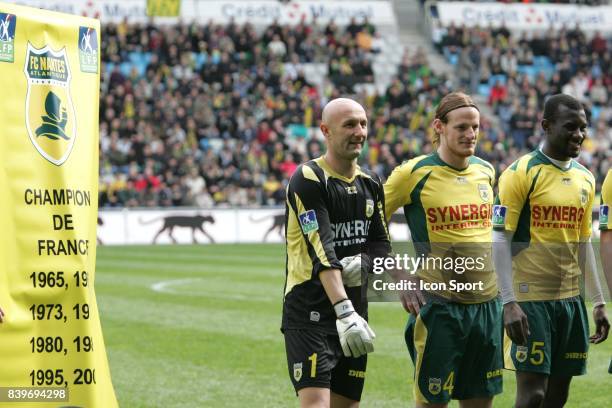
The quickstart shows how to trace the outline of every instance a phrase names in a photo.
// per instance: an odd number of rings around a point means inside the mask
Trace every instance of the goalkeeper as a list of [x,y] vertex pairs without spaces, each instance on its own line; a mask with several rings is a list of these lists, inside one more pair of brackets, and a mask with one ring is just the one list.
[[302,407],[358,407],[366,376],[367,353],[373,352],[375,335],[367,322],[366,282],[371,257],[387,255],[391,250],[384,215],[384,196],[381,182],[377,176],[358,167],[357,161],[367,137],[367,118],[363,107],[352,99],[340,98],[331,101],[324,108],[320,128],[326,140],[327,150],[324,156],[307,162],[298,167],[291,179],[287,191],[286,220],[286,234],[287,252],[282,324],[281,330],[284,334],[289,374]]

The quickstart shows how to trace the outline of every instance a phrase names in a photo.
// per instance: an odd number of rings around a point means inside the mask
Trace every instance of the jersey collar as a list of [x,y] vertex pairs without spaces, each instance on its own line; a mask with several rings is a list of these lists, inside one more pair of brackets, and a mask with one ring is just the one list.
[[463,172],[467,170],[470,166],[471,162],[468,162],[468,166],[462,169],[454,167],[447,163],[439,156],[438,152],[434,152],[433,154],[432,152],[432,157],[437,164],[443,166],[448,167],[453,170],[459,172]]
[[547,164],[549,164],[562,171],[565,172],[569,170],[573,167],[573,159],[570,159],[569,164],[566,168],[561,166],[557,163],[555,162],[563,163],[552,159],[542,152],[541,149],[537,149],[537,153],[536,153],[542,161],[543,161]]
[[327,163],[322,156],[313,160],[319,167],[323,169],[326,174],[334,178],[339,179],[348,183],[352,183],[356,177],[364,175],[359,165],[357,165],[355,173],[352,178],[348,178],[334,171]]

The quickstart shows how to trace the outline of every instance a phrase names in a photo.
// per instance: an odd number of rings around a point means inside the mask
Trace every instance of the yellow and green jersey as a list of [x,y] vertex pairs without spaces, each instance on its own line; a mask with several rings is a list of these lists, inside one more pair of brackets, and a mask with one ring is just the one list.
[[499,180],[499,192],[493,212],[493,226],[497,229],[503,229],[514,232],[512,241],[513,267],[513,287],[518,301],[557,300],[579,295],[579,278],[581,274],[578,259],[578,242],[591,237],[592,208],[595,190],[595,181],[590,171],[573,160],[568,169],[562,169],[550,161],[541,151],[537,150],[520,158],[504,171]]
[[607,174],[602,185],[601,196],[601,201],[599,211],[599,229],[603,231],[612,229],[612,225],[610,225],[609,220],[609,207],[612,206],[612,168]]
[[[468,168],[456,169],[444,162],[437,153],[414,158],[397,167],[384,185],[387,220],[398,208],[403,207],[417,253],[423,260],[417,273],[422,280],[429,283],[442,283],[439,290],[429,290],[447,299],[463,303],[478,303],[490,300],[498,294],[492,261],[491,248],[492,235],[491,214],[493,199],[492,187],[495,177],[494,168],[487,162],[475,157],[470,158]],[[452,290],[452,280],[467,283],[482,283],[472,290],[460,291]]]

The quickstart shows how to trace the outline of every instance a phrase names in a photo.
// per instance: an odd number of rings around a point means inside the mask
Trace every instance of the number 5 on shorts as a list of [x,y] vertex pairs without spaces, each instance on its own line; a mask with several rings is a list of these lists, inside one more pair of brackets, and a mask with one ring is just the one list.
[[541,365],[544,361],[544,351],[540,348],[544,347],[545,342],[537,341],[532,342],[531,355],[532,356],[530,359],[531,364],[536,365]]

